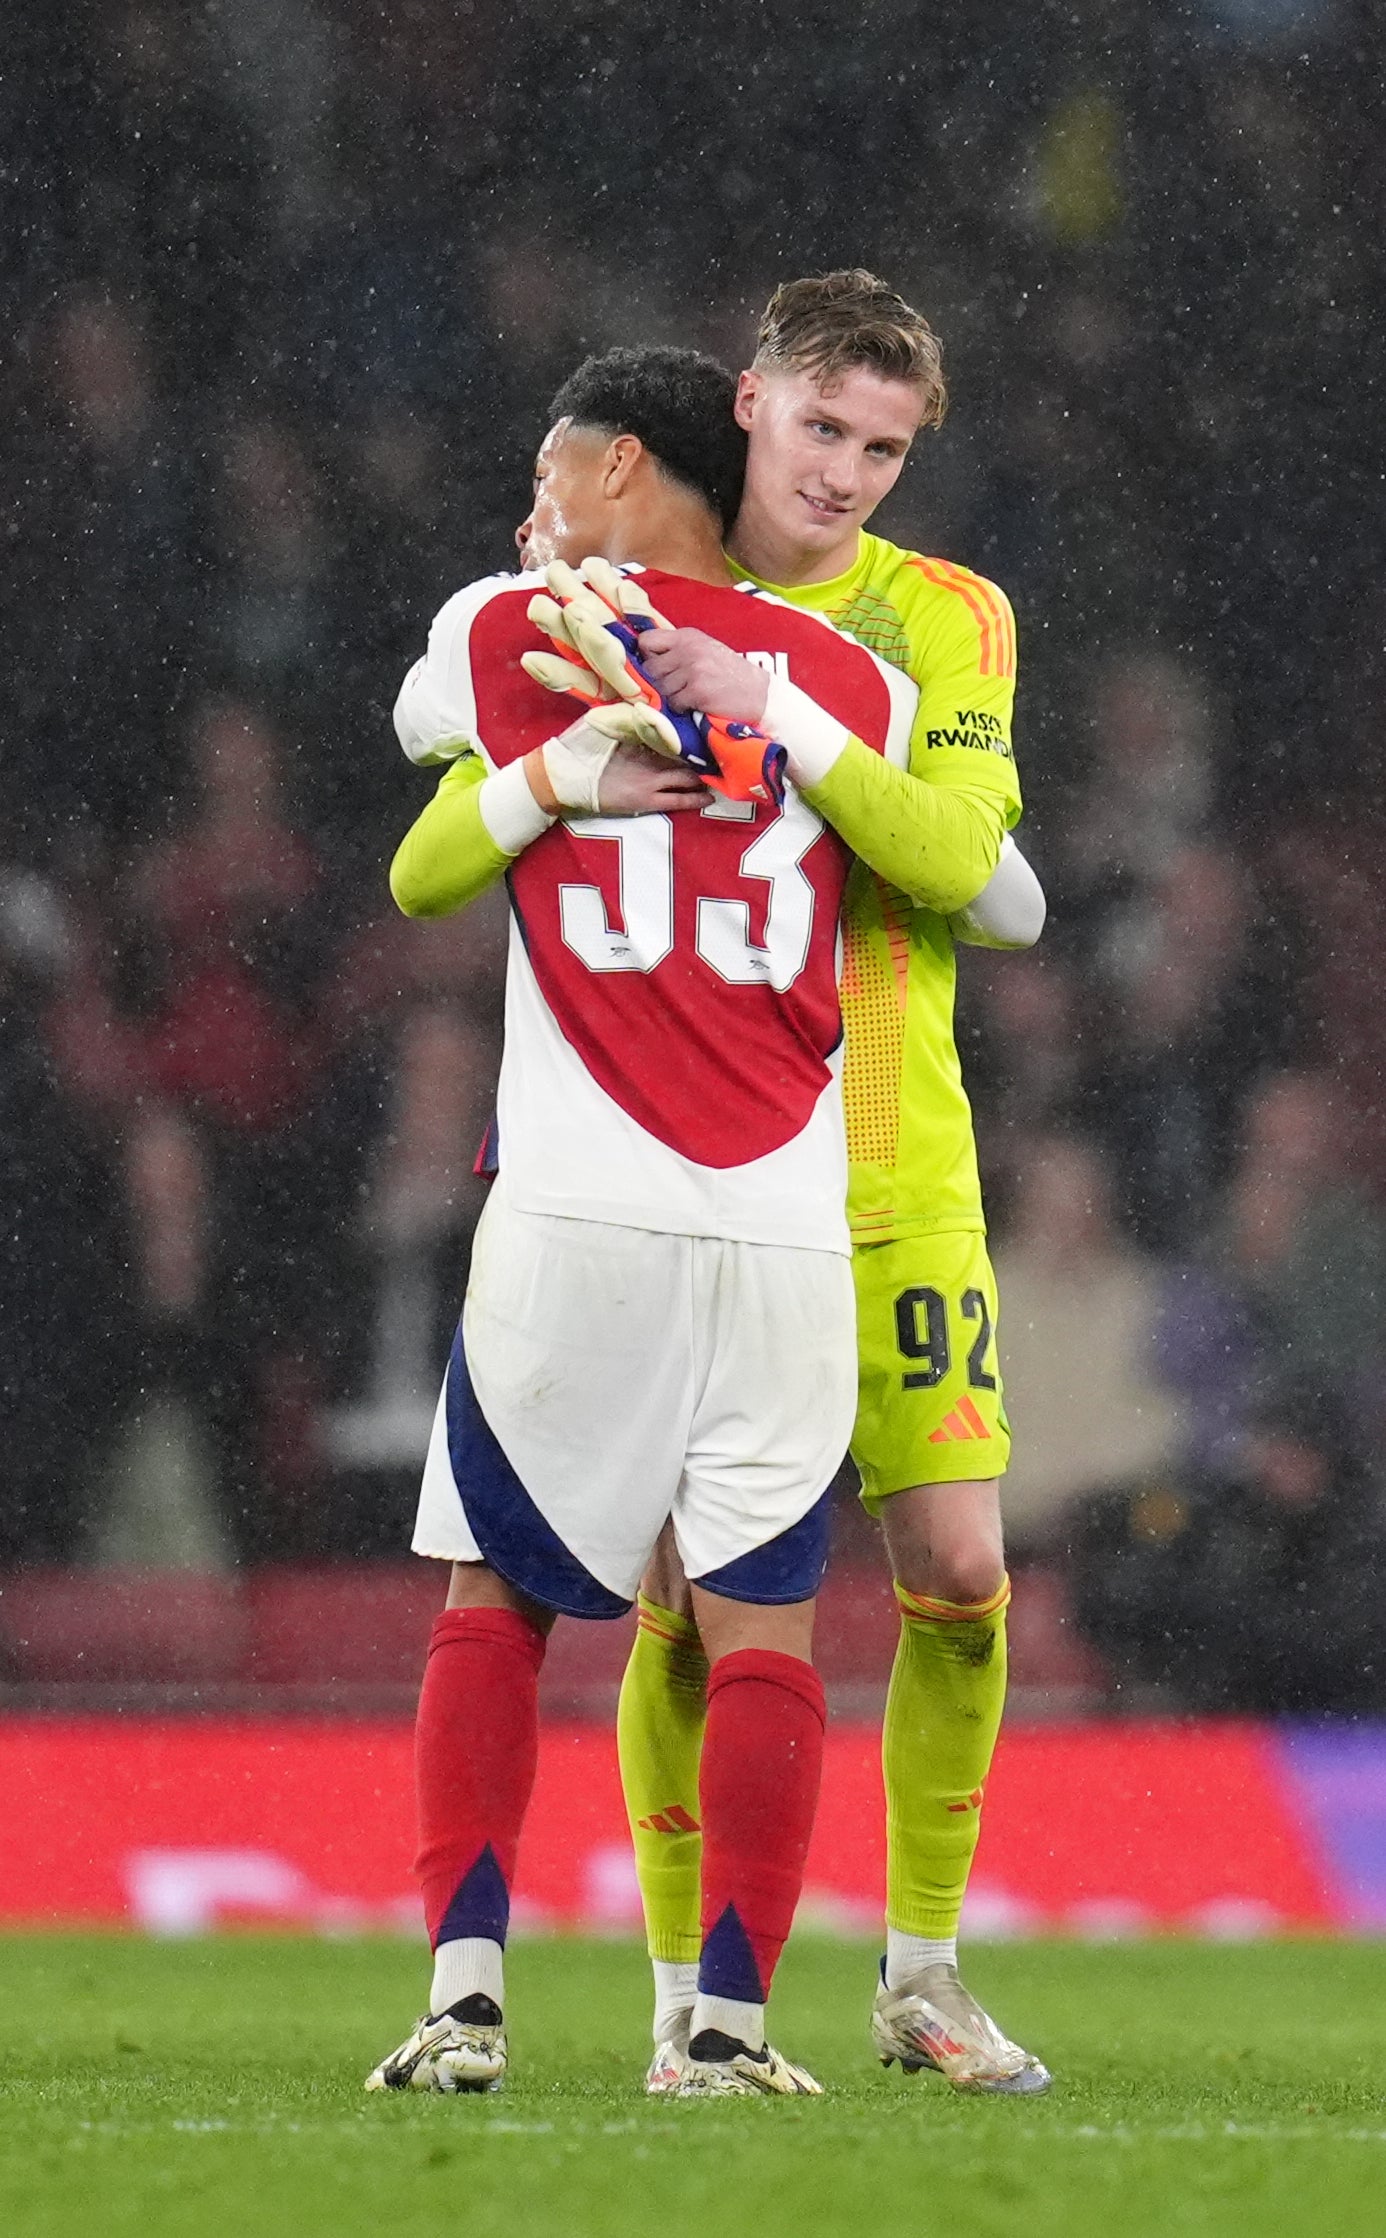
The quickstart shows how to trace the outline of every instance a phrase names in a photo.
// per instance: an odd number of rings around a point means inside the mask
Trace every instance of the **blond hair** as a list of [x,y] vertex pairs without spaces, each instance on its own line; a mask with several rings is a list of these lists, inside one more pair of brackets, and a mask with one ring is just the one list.
[[849,370],[862,366],[884,379],[904,381],[925,391],[921,426],[939,426],[948,407],[940,341],[928,321],[880,278],[861,268],[796,279],[778,287],[759,322],[755,369],[807,371],[821,387],[829,388]]

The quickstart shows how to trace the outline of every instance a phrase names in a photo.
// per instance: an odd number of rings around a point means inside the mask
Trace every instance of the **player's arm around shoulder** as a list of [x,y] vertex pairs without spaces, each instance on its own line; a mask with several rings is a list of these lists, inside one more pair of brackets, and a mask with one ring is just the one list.
[[[478,754],[465,747],[446,770],[433,797],[401,841],[390,866],[389,880],[392,896],[404,916],[426,919],[448,916],[467,906],[502,879],[516,855],[499,844],[487,824],[481,799],[486,784],[492,783]],[[523,769],[516,764],[516,774],[523,779]]]
[[[970,576],[966,595],[923,571],[943,566],[880,543],[870,588],[898,617],[904,633],[905,670],[917,695],[902,768],[884,764],[854,738],[806,772],[806,796],[873,870],[920,905],[949,917],[976,901],[997,871],[1009,825],[1020,814],[1010,743],[1010,717],[1014,683],[1014,636],[1009,604],[997,588]],[[958,729],[952,715],[959,708],[971,714],[970,731],[991,742],[1008,769],[1000,784],[979,755],[929,742],[931,732]],[[766,715],[774,723],[781,710],[771,706]]]
[[891,578],[882,588],[904,624],[911,673],[920,691],[908,756],[911,773],[918,780],[967,803],[967,834],[979,844],[970,875],[987,874],[962,907],[946,912],[955,937],[971,945],[1013,950],[1032,946],[1042,931],[1047,907],[1040,881],[1009,835],[1022,810],[1013,743],[1013,720],[1017,662],[1015,616],[1000,585],[956,563],[889,546],[881,551]]
[[[565,818],[684,813],[701,807],[707,795],[695,772],[616,733],[559,690],[552,717],[531,705],[527,717],[517,713],[516,693],[545,702],[543,684],[521,675],[532,583],[511,575],[489,579],[450,600],[433,624],[427,653],[408,675],[394,713],[397,732],[408,757],[421,765],[448,764],[437,791],[398,849],[389,873],[393,898],[407,916],[429,918],[455,913],[494,885],[525,850]],[[493,741],[484,732],[492,721],[498,726]]]

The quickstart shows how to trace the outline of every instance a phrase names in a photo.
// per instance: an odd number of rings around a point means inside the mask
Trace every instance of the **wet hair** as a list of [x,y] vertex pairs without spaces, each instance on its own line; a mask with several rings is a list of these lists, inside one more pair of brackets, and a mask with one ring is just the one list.
[[940,342],[927,320],[881,279],[858,267],[790,281],[776,289],[760,321],[754,365],[759,371],[788,370],[807,372],[825,390],[853,368],[864,368],[884,379],[910,383],[924,391],[923,427],[940,426],[948,405]]
[[696,351],[653,345],[645,348],[619,348],[585,359],[560,387],[549,408],[550,425],[562,419],[612,435],[635,435],[667,476],[697,495],[717,517],[723,531],[730,527],[740,506],[745,469],[746,437],[734,419],[736,377],[714,359]]

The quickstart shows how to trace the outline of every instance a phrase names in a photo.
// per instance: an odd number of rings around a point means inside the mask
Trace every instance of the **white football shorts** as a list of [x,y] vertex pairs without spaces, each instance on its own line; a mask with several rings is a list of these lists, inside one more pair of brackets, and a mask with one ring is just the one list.
[[618,1616],[629,1606],[660,1531],[670,1516],[687,1576],[728,1597],[772,1604],[808,1598],[817,1590],[827,1553],[827,1490],[850,1440],[857,1395],[854,1294],[849,1259],[829,1251],[695,1237],[515,1210],[498,1179],[476,1232],[469,1285],[426,1460],[412,1549],[425,1557],[486,1563],[544,1605],[576,1616]]

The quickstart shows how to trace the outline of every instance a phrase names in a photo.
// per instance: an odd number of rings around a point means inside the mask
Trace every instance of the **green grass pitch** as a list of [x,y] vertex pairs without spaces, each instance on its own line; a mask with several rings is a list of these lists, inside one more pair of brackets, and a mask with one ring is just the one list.
[[389,2233],[485,2233],[485,2238],[703,2238],[858,2238],[870,2231],[1164,2238],[1183,2233],[1354,2238],[1386,2233],[1386,1947],[1369,1945],[1044,1944],[974,1948],[968,1977],[1012,2031],[1044,2053],[1059,2079],[1046,2101],[975,2102],[873,2063],[862,2026],[873,1966],[869,1945],[802,1936],[787,1954],[776,1991],[775,2037],[828,2086],[824,2101],[676,2105],[641,2097],[647,2007],[643,1956],[629,1944],[536,1939],[515,1946],[509,1970],[513,2072],[502,2095],[462,2100],[364,2097],[360,2078],[414,2019],[425,1970],[408,1944],[241,1936],[185,1944],[78,1936],[0,1940],[0,2230],[10,2238],[231,2238],[389,2238]]

